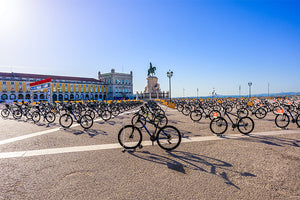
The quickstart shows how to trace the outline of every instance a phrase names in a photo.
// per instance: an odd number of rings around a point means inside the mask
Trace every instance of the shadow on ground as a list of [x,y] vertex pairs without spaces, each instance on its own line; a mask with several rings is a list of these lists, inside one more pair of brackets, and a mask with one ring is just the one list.
[[237,189],[241,189],[236,185],[229,179],[228,172],[240,175],[246,177],[257,177],[253,174],[248,172],[239,172],[232,169],[233,166],[229,163],[221,160],[203,155],[188,152],[180,151],[175,151],[167,152],[168,154],[167,156],[151,153],[148,151],[126,151],[131,155],[140,159],[159,164],[164,165],[170,169],[176,171],[180,173],[186,174],[188,170],[198,170],[202,172],[211,174],[223,179],[225,183]]

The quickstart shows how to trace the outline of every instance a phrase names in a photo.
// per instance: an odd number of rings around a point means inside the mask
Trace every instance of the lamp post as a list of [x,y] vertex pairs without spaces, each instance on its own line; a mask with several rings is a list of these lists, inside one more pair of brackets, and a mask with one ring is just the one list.
[[251,97],[251,90],[252,82],[248,82],[249,90],[249,97]]
[[167,73],[167,77],[169,78],[169,99],[171,103],[171,78],[173,75],[173,71],[169,70]]

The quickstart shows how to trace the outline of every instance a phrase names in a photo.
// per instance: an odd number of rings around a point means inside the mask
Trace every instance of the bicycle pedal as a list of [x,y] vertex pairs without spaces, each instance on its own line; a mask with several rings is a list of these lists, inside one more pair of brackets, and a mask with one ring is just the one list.
[[126,151],[125,147],[122,151],[122,153],[125,153]]

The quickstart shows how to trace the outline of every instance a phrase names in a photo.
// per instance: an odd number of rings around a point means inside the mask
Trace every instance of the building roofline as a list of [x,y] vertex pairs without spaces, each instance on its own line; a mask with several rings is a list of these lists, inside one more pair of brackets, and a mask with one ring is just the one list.
[[81,81],[94,82],[98,82],[103,83],[103,81],[94,78],[78,77],[67,76],[53,75],[35,74],[22,73],[18,73],[12,72],[11,73],[7,72],[0,72],[0,77],[20,78],[24,78],[31,79],[29,78],[38,79],[43,79],[50,78],[54,80],[58,80],[73,81]]

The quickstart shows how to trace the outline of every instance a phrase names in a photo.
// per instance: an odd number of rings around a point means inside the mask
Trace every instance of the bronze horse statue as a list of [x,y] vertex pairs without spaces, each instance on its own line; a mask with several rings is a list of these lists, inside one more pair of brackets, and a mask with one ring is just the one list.
[[148,77],[151,76],[155,75],[155,73],[156,67],[153,67],[151,61],[150,63],[150,68],[148,70]]

